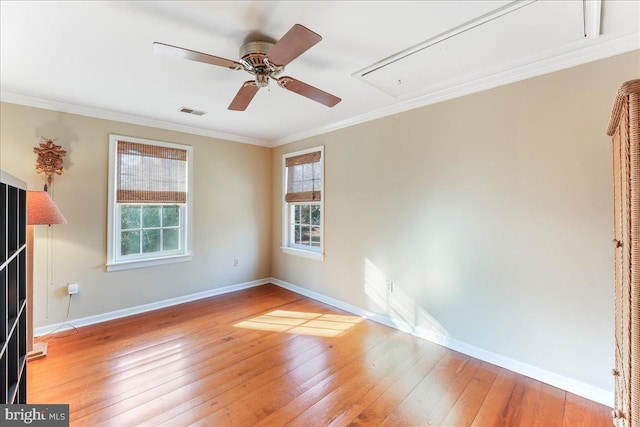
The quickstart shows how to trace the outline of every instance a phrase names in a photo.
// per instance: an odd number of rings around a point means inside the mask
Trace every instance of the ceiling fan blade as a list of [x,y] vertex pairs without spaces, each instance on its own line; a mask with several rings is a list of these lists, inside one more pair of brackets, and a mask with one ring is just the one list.
[[245,111],[247,107],[254,97],[257,92],[258,92],[259,88],[254,80],[251,80],[244,83],[227,109],[237,111]]
[[236,70],[240,70],[243,69],[243,65],[235,61],[195,51],[158,42],[153,42],[153,48],[155,53],[195,61],[206,63]]
[[322,40],[321,36],[299,24],[295,24],[271,49],[267,56],[270,62],[276,65],[285,66],[313,46]]
[[333,95],[300,81],[293,78],[284,76],[278,79],[279,86],[327,106],[332,107],[339,103],[342,99]]

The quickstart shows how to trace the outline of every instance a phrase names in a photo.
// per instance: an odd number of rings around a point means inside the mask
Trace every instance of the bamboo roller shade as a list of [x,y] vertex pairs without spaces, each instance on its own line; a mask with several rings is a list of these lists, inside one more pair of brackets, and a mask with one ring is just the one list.
[[312,202],[321,200],[321,187],[322,183],[321,162],[321,152],[317,151],[287,158],[285,162],[287,169],[287,190],[285,196],[285,201],[291,203]]
[[116,198],[118,203],[185,203],[187,196],[187,181],[186,176],[187,150],[149,144],[136,143],[128,141],[118,141],[117,150],[117,167],[118,173]]

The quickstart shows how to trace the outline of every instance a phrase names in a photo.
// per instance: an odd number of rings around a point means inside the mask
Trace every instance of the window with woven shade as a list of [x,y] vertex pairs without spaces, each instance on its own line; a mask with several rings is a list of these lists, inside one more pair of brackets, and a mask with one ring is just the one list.
[[284,200],[290,203],[295,202],[313,202],[321,200],[322,175],[321,151],[315,151],[310,153],[298,155],[286,158],[285,163],[287,171],[287,191]]
[[284,197],[283,204],[283,250],[288,253],[319,259],[324,259],[323,200],[323,192],[324,150],[322,146],[311,149],[285,154],[283,160]]
[[108,255],[107,270],[116,270],[143,267],[187,260],[191,259],[190,248],[191,173],[190,169],[192,150],[190,146],[116,135],[110,135],[110,157]]

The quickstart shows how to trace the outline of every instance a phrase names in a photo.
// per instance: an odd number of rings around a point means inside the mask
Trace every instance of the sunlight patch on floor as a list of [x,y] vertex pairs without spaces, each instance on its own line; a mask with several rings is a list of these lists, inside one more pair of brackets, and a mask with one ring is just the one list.
[[326,314],[280,310],[275,310],[268,313],[235,324],[234,327],[249,329],[309,335],[327,337],[337,337],[342,335],[354,326],[363,320],[361,317],[332,314]]

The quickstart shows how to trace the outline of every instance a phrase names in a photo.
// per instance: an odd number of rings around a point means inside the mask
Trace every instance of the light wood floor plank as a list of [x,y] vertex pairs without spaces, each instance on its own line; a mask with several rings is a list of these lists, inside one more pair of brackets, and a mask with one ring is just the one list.
[[536,410],[536,414],[531,427],[561,427],[564,414],[564,400],[566,392],[555,387],[545,384],[541,384],[540,395],[538,402],[538,406]]
[[443,392],[433,410],[428,414],[426,420],[422,423],[429,426],[438,425],[443,425],[444,419],[448,416],[456,402],[463,392],[468,389],[469,384],[476,374],[481,363],[481,361],[474,359],[470,359],[457,374],[454,380],[449,386],[446,391]]
[[476,371],[466,387],[465,387],[453,406],[440,425],[445,426],[468,426],[472,423],[483,403],[485,398],[495,379],[500,368],[483,361]]
[[446,354],[428,375],[424,377],[421,381],[380,425],[392,427],[399,426],[418,426],[422,424],[430,413],[434,410],[442,396],[450,385],[472,359],[467,356],[451,351]]
[[232,426],[412,426],[490,427],[494,426],[609,427],[611,409],[514,373],[339,310],[270,284],[82,328],[76,334],[66,331],[48,337],[49,356],[28,363],[28,402],[33,403],[70,403],[71,426]]
[[368,392],[383,382],[387,378],[392,381],[405,369],[405,365],[409,365],[417,359],[416,349],[406,343],[406,336],[396,334],[385,342],[389,347],[380,358],[374,360],[370,358],[355,371],[352,367],[348,372],[344,370],[344,377],[336,378],[338,386],[328,393],[288,424],[293,427],[305,427],[316,423],[320,425],[328,425],[332,424],[344,425],[345,421],[337,421],[348,413],[350,409],[360,400],[365,398]]
[[[328,345],[325,353],[316,357],[288,372],[285,376],[278,378],[274,381],[232,402],[223,411],[218,411],[203,420],[210,425],[215,425],[231,419],[238,425],[253,425],[258,423],[315,386],[362,355],[367,349],[383,340],[384,336],[380,336],[380,341],[370,341],[364,344],[354,340],[337,340]],[[333,361],[328,367],[326,362],[329,357]],[[279,393],[273,394],[273,389],[283,390]]]
[[588,400],[570,393],[566,393],[565,406],[563,421],[563,427],[568,427],[587,426],[591,425],[592,417],[596,418],[597,414],[592,409],[592,402]]
[[[369,388],[363,395],[354,402],[340,414],[333,414],[333,419],[326,424],[329,426],[343,426],[348,424],[354,420],[364,412],[368,408],[381,398],[388,395],[391,388],[395,384],[405,375],[416,375],[417,368],[417,364],[421,362],[425,356],[427,348],[420,348],[419,351],[413,351],[410,357],[400,361],[386,372],[379,372],[379,376],[371,381]],[[417,344],[422,344],[418,340]]]
[[315,404],[322,401],[324,397],[330,394],[353,376],[357,376],[367,370],[366,363],[371,360],[374,363],[384,357],[392,348],[392,344],[382,339],[366,352],[361,352],[358,357],[352,360],[346,365],[327,376],[323,375],[321,381],[319,381],[313,386],[291,400],[268,416],[260,420],[257,426],[266,426],[283,425],[292,421],[297,417]]
[[422,357],[411,369],[407,371],[381,396],[372,403],[355,418],[350,424],[352,426],[375,426],[380,425],[437,364],[447,352],[445,348],[438,346],[431,346],[423,352]]
[[[148,413],[165,415],[164,409],[173,406],[176,399],[186,401],[183,407],[193,408],[222,393],[229,392],[256,377],[263,377],[265,371],[278,364],[289,363],[291,359],[304,353],[304,357],[311,357],[321,343],[313,337],[302,335],[264,333],[244,350],[236,354],[223,353],[221,357],[216,356],[217,349],[211,346],[208,351],[200,354],[205,357],[195,366],[191,363],[180,366],[183,376],[178,379],[178,384],[174,382],[166,384],[161,388],[155,388],[149,393],[125,400],[113,408],[115,415],[103,411],[87,417],[83,421],[96,425],[105,418],[119,424],[122,419],[123,425],[133,425],[148,420]],[[185,381],[187,375],[193,377]]]

